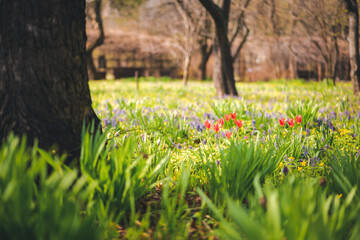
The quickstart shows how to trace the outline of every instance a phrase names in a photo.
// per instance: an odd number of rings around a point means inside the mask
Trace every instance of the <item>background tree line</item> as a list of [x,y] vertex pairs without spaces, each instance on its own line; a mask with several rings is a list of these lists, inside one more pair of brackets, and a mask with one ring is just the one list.
[[[306,0],[238,0],[210,1],[170,0],[142,0],[128,7],[126,13],[131,12],[136,14],[125,14],[126,18],[134,20],[131,28],[135,28],[140,31],[145,31],[152,35],[170,37],[174,42],[175,57],[183,69],[183,81],[185,86],[189,77],[189,70],[194,53],[202,57],[198,66],[201,79],[206,79],[206,66],[211,54],[213,58],[213,70],[212,77],[219,96],[226,95],[238,95],[234,83],[234,62],[242,57],[240,52],[250,39],[254,40],[266,37],[266,41],[271,42],[270,57],[266,60],[272,72],[272,78],[289,77],[295,77],[293,58],[307,58],[319,63],[317,69],[318,79],[326,78],[336,84],[336,80],[344,80],[343,71],[339,72],[339,69],[344,67],[339,63],[343,60],[341,55],[349,48],[347,38],[350,32],[349,19],[351,15],[346,0],[320,0],[316,1]],[[121,5],[110,5],[123,7],[127,4],[123,1]],[[350,1],[352,6],[358,2]],[[124,16],[123,11],[118,14]],[[95,0],[99,2],[108,0]],[[359,91],[354,88],[355,92]]]

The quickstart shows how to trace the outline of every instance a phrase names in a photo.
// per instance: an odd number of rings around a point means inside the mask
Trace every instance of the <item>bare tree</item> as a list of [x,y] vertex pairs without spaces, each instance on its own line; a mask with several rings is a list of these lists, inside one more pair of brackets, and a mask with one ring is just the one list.
[[195,47],[199,40],[200,34],[202,30],[205,23],[206,17],[206,13],[203,8],[197,6],[196,2],[189,0],[173,0],[175,6],[182,19],[184,28],[184,34],[181,38],[181,42],[184,44],[180,44],[180,48],[182,52],[184,57],[183,70],[183,85],[186,86],[189,76],[189,69],[192,56]]
[[[206,75],[206,69],[208,61],[213,51],[213,44],[210,37],[206,35],[202,35],[201,37],[200,35],[198,42],[200,50],[201,57],[201,61],[199,65],[200,75],[200,80],[205,80],[207,76]],[[205,29],[208,29],[206,26]]]
[[341,12],[342,6],[340,5],[338,0],[320,0],[316,1],[306,0],[299,0],[295,4],[300,6],[297,10],[292,12],[295,18],[302,26],[303,33],[298,32],[298,34],[305,34],[311,38],[312,45],[319,52],[320,56],[318,61],[322,61],[325,66],[325,78],[328,79],[332,78],[335,85],[336,75],[336,71],[339,59],[339,53],[338,40],[341,36],[342,27],[340,25],[343,17]]
[[359,12],[357,0],[344,0],[345,2],[346,8],[348,12],[349,24],[349,31],[348,38],[349,46],[349,50],[351,69],[350,75],[353,83],[353,90],[355,95],[358,95],[360,90],[360,71],[359,67],[360,63],[359,52]]
[[95,22],[96,22],[99,33],[99,35],[96,40],[89,45],[86,52],[88,69],[89,75],[89,79],[98,79],[98,73],[94,63],[93,56],[93,51],[104,43],[105,37],[103,23],[101,13],[102,0],[91,0],[93,1],[88,1],[87,6],[87,18],[91,20],[93,19],[93,15],[95,15]]
[[[238,95],[235,84],[233,63],[239,54],[247,39],[249,33],[249,29],[245,21],[245,10],[248,6],[251,0],[246,0],[239,13],[236,18],[234,30],[229,38],[230,33],[229,29],[230,11],[232,3],[231,0],[223,0],[221,7],[211,0],[199,0],[202,5],[204,6],[211,16],[215,24],[215,37],[213,50],[215,59],[214,60],[214,69],[213,80],[218,96],[223,96],[225,95],[234,96]],[[231,47],[240,33],[244,33],[242,39],[232,54]]]

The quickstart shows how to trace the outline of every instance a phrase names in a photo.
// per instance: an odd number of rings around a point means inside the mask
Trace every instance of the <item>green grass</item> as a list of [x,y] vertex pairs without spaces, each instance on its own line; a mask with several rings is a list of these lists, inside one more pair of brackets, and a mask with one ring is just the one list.
[[[80,169],[70,169],[63,163],[65,158],[38,148],[25,149],[25,140],[11,136],[0,148],[0,236],[10,239],[210,239],[216,237],[220,239],[356,239],[360,233],[359,168],[360,130],[360,115],[359,98],[353,97],[350,83],[338,83],[336,87],[320,83],[299,80],[262,82],[237,84],[240,97],[218,99],[211,82],[190,82],[186,89],[180,81],[149,79],[140,79],[140,91],[132,78],[127,80],[90,82],[93,105],[104,126],[104,134],[91,135],[84,129],[80,163]],[[298,115],[302,116],[302,123],[279,125],[279,118],[293,119]],[[216,132],[213,125],[224,119],[224,125]],[[211,129],[205,129],[205,120],[211,121]],[[225,119],[231,113],[236,113],[235,119]],[[235,120],[242,123],[241,128],[236,125]]]

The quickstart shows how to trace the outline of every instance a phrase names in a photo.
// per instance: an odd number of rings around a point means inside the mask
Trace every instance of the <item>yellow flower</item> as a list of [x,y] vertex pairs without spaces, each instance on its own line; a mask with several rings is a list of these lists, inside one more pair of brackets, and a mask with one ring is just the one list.
[[340,199],[341,198],[343,194],[337,194],[336,197]]
[[294,158],[292,157],[287,158],[290,160],[294,160]]
[[283,166],[283,162],[282,161],[279,165],[281,168]]
[[325,166],[324,165],[324,163],[322,162],[318,165],[321,167]]
[[304,161],[302,162],[301,163],[302,166],[306,166],[306,162]]
[[302,167],[298,167],[297,170],[300,171],[302,170]]

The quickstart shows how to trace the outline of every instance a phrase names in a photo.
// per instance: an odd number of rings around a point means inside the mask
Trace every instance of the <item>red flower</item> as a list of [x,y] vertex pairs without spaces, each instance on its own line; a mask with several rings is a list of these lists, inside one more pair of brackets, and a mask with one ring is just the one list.
[[206,129],[210,129],[211,127],[211,122],[207,120],[206,119],[205,124]]
[[227,113],[224,117],[225,121],[229,121],[230,119],[230,115],[227,115]]
[[290,127],[292,128],[293,127],[295,123],[294,119],[291,119],[287,121]]
[[285,125],[285,119],[283,118],[281,119],[279,119],[279,123],[281,127],[284,127]]
[[230,139],[232,134],[232,132],[226,132],[225,134],[228,139]]
[[218,122],[222,127],[224,124],[224,119],[222,118],[221,117],[218,121]]
[[235,113],[230,113],[231,119],[234,120],[235,120],[237,114]]
[[234,121],[237,127],[240,128],[244,125],[243,124],[241,120],[236,120]]
[[302,116],[301,115],[297,115],[296,118],[296,120],[297,124],[301,124]]
[[216,122],[213,126],[213,127],[216,133],[217,132],[218,132],[220,127],[219,126],[218,122],[217,124]]

